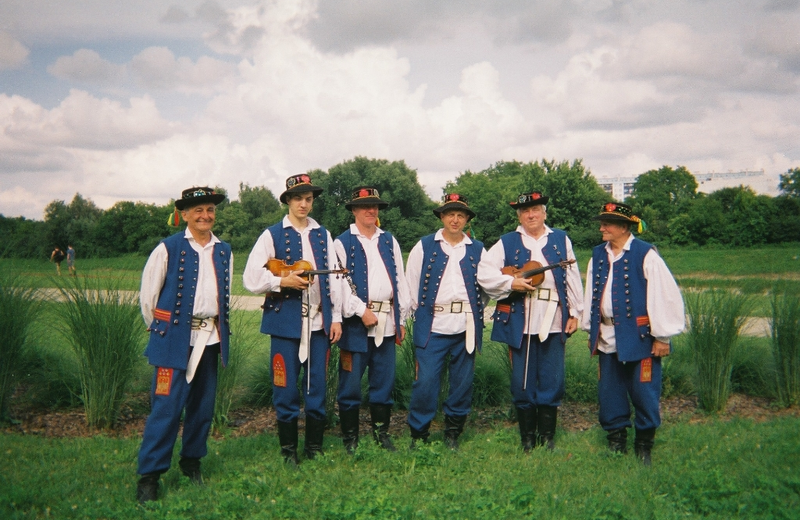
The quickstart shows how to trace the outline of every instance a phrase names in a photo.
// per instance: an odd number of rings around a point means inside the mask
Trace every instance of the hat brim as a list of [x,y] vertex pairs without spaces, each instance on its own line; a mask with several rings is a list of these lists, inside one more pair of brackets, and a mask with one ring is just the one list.
[[287,195],[299,193],[305,193],[312,192],[314,199],[325,190],[322,187],[305,184],[301,184],[288,189],[281,194],[279,198],[281,203],[286,204],[287,202]]
[[211,195],[207,195],[198,197],[194,197],[190,199],[179,199],[175,201],[175,206],[179,211],[202,204],[213,203],[211,204],[217,205],[225,200],[226,196],[222,194],[215,194]]
[[543,196],[538,199],[534,199],[527,201],[523,203],[511,202],[509,204],[512,208],[517,209],[537,205],[547,205],[549,201],[549,197]]
[[466,206],[462,203],[456,202],[450,202],[432,210],[435,215],[439,218],[441,218],[441,216],[444,212],[452,210],[462,211],[468,215],[470,220],[476,216],[476,213],[471,209]]
[[352,201],[348,202],[344,205],[347,210],[351,210],[355,206],[377,206],[379,209],[383,209],[389,206],[389,203],[379,198],[373,197],[365,197]]
[[629,218],[618,214],[605,213],[592,217],[591,220],[598,221],[618,222],[622,222],[632,224],[637,224],[637,222]]

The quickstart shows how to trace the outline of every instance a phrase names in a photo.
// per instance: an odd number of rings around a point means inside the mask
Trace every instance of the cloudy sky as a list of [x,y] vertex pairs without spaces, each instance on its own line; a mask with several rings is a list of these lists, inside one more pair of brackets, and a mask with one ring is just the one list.
[[417,171],[430,196],[439,198],[443,184],[465,170],[479,171],[500,160],[581,159],[596,177],[633,176],[662,165],[685,166],[695,173],[761,170],[773,178],[800,164],[800,0],[184,0],[175,4],[159,0],[1,0],[0,13],[0,214],[40,219],[48,201],[71,200],[77,191],[105,209],[120,199],[163,203],[190,185],[220,185],[237,195],[239,182],[267,186],[279,195],[286,176],[316,168],[324,169],[357,156],[403,161]]

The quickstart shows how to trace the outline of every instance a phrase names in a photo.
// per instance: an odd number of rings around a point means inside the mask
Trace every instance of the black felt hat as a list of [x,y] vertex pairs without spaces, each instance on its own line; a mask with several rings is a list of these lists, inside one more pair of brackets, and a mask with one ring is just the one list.
[[175,200],[175,208],[181,211],[187,208],[193,207],[202,204],[211,203],[216,205],[223,201],[226,197],[222,194],[218,194],[212,189],[208,187],[193,187],[183,191],[180,199]]
[[377,188],[370,186],[359,186],[353,190],[351,200],[345,204],[346,210],[351,210],[353,206],[365,206],[376,205],[380,209],[388,207],[389,203],[381,199]]
[[310,176],[307,174],[299,174],[289,177],[286,181],[286,189],[279,197],[280,202],[286,204],[286,196],[295,193],[303,193],[312,192],[314,199],[325,190],[318,186],[314,186],[311,182]]
[[549,197],[545,196],[539,191],[533,191],[533,192],[522,194],[518,196],[516,201],[509,203],[511,207],[517,209],[537,205],[545,205],[549,202]]
[[476,216],[476,214],[468,205],[466,197],[456,193],[452,193],[444,195],[442,204],[437,208],[433,209],[433,213],[440,218],[443,213],[449,210],[457,210],[465,212],[469,217],[470,220]]

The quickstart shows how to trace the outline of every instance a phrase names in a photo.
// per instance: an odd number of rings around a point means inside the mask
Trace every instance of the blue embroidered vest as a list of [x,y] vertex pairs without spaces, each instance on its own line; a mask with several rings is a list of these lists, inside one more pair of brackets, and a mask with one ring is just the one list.
[[[302,317],[303,291],[283,288],[279,292],[267,294],[263,308],[261,333],[294,339],[301,339]],[[280,259],[290,265],[302,259],[302,237],[293,227],[283,227],[283,220],[268,228],[272,236],[276,259]],[[321,270],[331,269],[328,265],[328,234],[325,228],[321,226],[309,231],[309,240],[313,253],[316,269]],[[315,275],[319,277],[324,331],[329,335],[332,319],[332,305],[329,275]]]
[[[349,228],[337,238],[343,244],[346,256],[345,261],[359,298],[366,303],[370,302],[369,293],[366,254],[357,236],[353,235]],[[398,296],[396,259],[394,257],[393,236],[385,230],[378,239],[378,249],[391,282],[393,295],[393,314],[396,333],[399,333],[399,326],[404,325],[400,321],[400,308]],[[339,344],[339,348],[353,352],[367,352],[368,342],[367,330],[359,316],[343,317],[342,324],[342,334]]]
[[[525,323],[525,293],[513,292],[510,296],[497,302],[494,318],[491,340],[502,342],[516,349],[521,347]],[[521,268],[524,264],[530,261],[531,253],[523,244],[520,234],[515,231],[501,236],[505,254],[505,265]],[[549,266],[567,260],[566,233],[558,229],[552,229],[542,253]],[[567,281],[566,270],[560,267],[552,269],[558,295],[562,321],[562,339],[565,339],[564,332],[569,315],[566,292]]]
[[[636,361],[651,357],[653,338],[650,334],[650,328],[647,310],[647,280],[645,279],[643,265],[645,256],[654,246],[638,239],[631,241],[630,250],[626,251],[620,259],[613,263],[613,276],[611,289],[617,356],[620,361]],[[600,309],[602,298],[608,280],[609,268],[608,255],[604,243],[593,248],[592,265],[594,280],[587,280],[587,285],[592,284],[591,323],[589,347],[594,353],[597,348],[601,315]]]
[[[421,238],[423,250],[423,264],[418,291],[418,306],[415,312],[415,320],[413,332],[414,346],[425,348],[430,336],[434,314],[434,306],[443,274],[448,262],[449,258],[442,250],[440,242],[435,240],[435,234]],[[467,244],[465,254],[459,263],[464,283],[468,296],[475,328],[476,346],[481,349],[484,323],[483,318],[483,303],[480,297],[480,287],[477,280],[477,266],[481,258],[483,247],[483,243],[473,239],[471,244]]]
[[[186,369],[190,352],[192,309],[196,291],[199,263],[199,255],[184,236],[184,232],[180,232],[161,241],[167,247],[168,257],[166,277],[158,299],[153,321],[148,329],[150,336],[145,352],[151,365],[164,368]],[[230,325],[230,265],[231,249],[229,244],[221,242],[214,245],[212,258],[217,285],[218,327],[222,360],[223,365],[227,364],[229,347]]]

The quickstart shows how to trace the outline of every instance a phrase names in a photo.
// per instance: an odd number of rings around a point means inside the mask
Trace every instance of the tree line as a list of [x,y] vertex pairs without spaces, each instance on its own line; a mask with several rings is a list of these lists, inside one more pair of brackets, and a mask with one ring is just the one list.
[[[627,202],[648,226],[640,238],[661,245],[718,245],[743,246],[800,241],[800,168],[789,169],[780,179],[781,196],[758,195],[749,187],[724,188],[709,194],[698,193],[696,179],[686,168],[665,166],[640,175]],[[509,203],[522,193],[538,190],[549,196],[548,225],[566,230],[576,247],[588,248],[601,241],[597,226],[591,219],[610,198],[580,160],[558,162],[544,159],[532,162],[501,161],[479,172],[465,171],[445,186],[445,191],[463,194],[477,214],[468,231],[490,248],[502,234],[516,228],[517,218]],[[77,193],[70,203],[56,199],[47,205],[43,221],[0,216],[0,232],[5,239],[0,248],[0,258],[47,258],[55,246],[63,248],[70,244],[84,257],[111,257],[129,254],[148,254],[161,239],[177,231],[166,223],[174,207],[174,199],[163,205],[121,200],[105,211]],[[439,203],[430,199],[420,184],[416,172],[403,162],[357,157],[328,169],[309,171],[313,183],[326,189],[316,200],[312,216],[337,236],[354,220],[345,207],[355,186],[374,185],[390,206],[380,214],[381,227],[393,233],[405,252],[421,237],[440,227],[432,211]],[[269,188],[239,183],[238,200],[227,199],[218,206],[214,232],[238,251],[247,253],[263,230],[283,217],[286,212]]]

